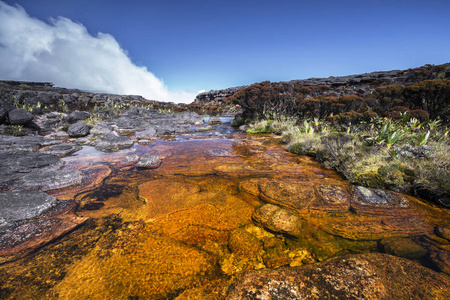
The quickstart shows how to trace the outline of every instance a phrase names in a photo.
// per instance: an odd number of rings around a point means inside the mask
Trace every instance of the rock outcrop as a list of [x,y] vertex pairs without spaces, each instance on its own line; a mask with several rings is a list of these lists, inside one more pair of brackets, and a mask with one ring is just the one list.
[[[402,85],[417,82],[417,79],[424,80],[437,78],[438,75],[450,77],[450,69],[442,74],[434,74],[430,72],[426,75],[420,74],[419,68],[403,70],[379,71],[355,75],[341,76],[331,76],[327,78],[313,78],[298,80],[292,80],[287,82],[307,87],[312,86],[319,86],[324,85],[332,88],[331,93],[335,96],[340,96],[348,94],[355,94],[358,92],[368,94],[377,86],[383,85],[398,84]],[[219,105],[223,102],[225,98],[230,96],[248,86],[240,86],[219,90],[212,90],[198,95],[193,103],[200,103],[204,105]],[[441,65],[445,67],[450,66],[450,63]]]

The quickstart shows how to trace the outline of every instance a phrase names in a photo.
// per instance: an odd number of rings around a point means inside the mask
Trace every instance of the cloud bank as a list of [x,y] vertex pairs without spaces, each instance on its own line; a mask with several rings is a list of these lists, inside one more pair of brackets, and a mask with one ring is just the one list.
[[118,94],[125,94],[140,95],[150,100],[169,101],[181,103],[189,103],[194,100],[196,93],[181,91],[169,91],[162,81],[144,67],[135,65],[111,34],[99,33],[95,36],[91,35],[83,25],[62,17],[51,19],[47,23],[35,18],[30,17],[21,6],[10,6],[0,0],[0,79],[26,81],[45,81],[52,82],[56,85],[62,87]]

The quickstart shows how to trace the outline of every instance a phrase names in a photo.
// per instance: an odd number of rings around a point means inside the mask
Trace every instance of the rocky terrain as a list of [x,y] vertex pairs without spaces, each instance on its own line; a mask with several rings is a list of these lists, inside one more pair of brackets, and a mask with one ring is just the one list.
[[[294,80],[280,83],[289,83],[307,87],[324,85],[333,89],[327,93],[334,96],[339,96],[359,93],[364,95],[373,92],[376,87],[395,84],[404,85],[416,82],[422,80],[440,78],[450,78],[450,63],[438,66],[439,70],[432,70],[434,66],[429,65],[419,68],[403,70],[380,71],[355,75],[341,76],[331,76],[327,78],[312,78],[300,80]],[[193,103],[200,103],[204,105],[215,105],[226,104],[226,98],[231,96],[240,90],[248,86],[240,86],[218,90],[212,90],[198,95]],[[431,70],[425,72],[423,68]]]
[[[200,125],[204,123],[203,118],[195,113],[161,113],[162,107],[169,107],[174,104],[157,104],[157,109],[152,105],[158,102],[145,102],[146,106],[138,106],[145,100],[139,96],[123,96],[89,93],[52,87],[51,83],[1,82],[0,87],[0,249],[0,263],[17,258],[76,228],[87,219],[75,216],[76,203],[72,200],[61,201],[44,193],[46,191],[58,190],[80,184],[86,180],[80,171],[65,169],[63,158],[81,150],[83,145],[92,146],[101,151],[111,152],[131,147],[136,143],[144,144],[158,138],[193,132],[193,125]],[[153,167],[159,162],[159,157],[144,157],[135,161],[139,167]],[[116,102],[127,103],[128,107],[120,106]],[[94,105],[100,108],[93,111]]]
[[[137,152],[117,157],[116,169],[96,161],[81,171],[66,166],[66,158],[89,146],[105,154],[161,140],[177,140],[179,135],[220,138],[226,136],[219,131],[221,120],[212,116],[204,126],[204,117],[195,112],[182,111],[200,105],[224,107],[226,112],[235,112],[236,106],[225,99],[244,87],[240,87],[200,94],[191,107],[144,100],[141,96],[121,96],[55,88],[49,83],[2,82],[0,84],[0,266],[21,259],[56,240],[55,253],[45,256],[51,247],[37,254],[40,275],[26,280],[35,283],[51,268],[45,262],[58,258],[77,267],[50,276],[48,287],[38,287],[46,292],[51,288],[60,297],[77,295],[81,298],[131,296],[123,287],[139,284],[140,297],[184,299],[362,299],[445,299],[450,292],[450,225],[447,211],[394,192],[351,185],[336,173],[319,167],[308,159],[292,156],[267,142],[249,139],[214,142],[203,149],[196,144],[159,145],[144,153]],[[427,75],[414,70],[377,72],[359,75],[292,81],[307,86],[328,85],[334,94],[370,93],[377,85],[405,84]],[[111,205],[102,198],[119,202],[117,206],[127,222],[114,221],[111,213],[96,230],[90,219],[101,207]],[[0,276],[0,298],[14,298],[13,284]],[[59,191],[80,185],[93,188],[81,194],[58,194]],[[108,175],[122,172],[132,178],[111,178],[112,184],[100,184]],[[86,276],[99,285],[82,285],[78,276]],[[78,255],[77,243],[93,243]],[[145,170],[144,179],[139,179],[131,170]],[[135,257],[151,263],[151,267],[134,263]],[[137,188],[128,191],[113,180],[129,186],[135,184]],[[60,238],[78,228],[77,233],[65,240]],[[138,279],[123,274],[127,272],[137,275]],[[168,278],[170,285],[160,278]]]

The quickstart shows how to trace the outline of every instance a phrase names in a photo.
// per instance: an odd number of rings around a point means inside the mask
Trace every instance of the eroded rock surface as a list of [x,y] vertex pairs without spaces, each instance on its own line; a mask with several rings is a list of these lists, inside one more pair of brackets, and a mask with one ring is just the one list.
[[445,299],[450,293],[450,277],[418,265],[408,260],[384,254],[363,254],[337,258],[321,263],[299,268],[290,268],[273,270],[251,271],[237,278],[234,284],[229,287],[227,295],[216,299],[336,299]]
[[55,205],[57,200],[53,197],[43,192],[32,191],[30,192],[14,192],[0,193],[0,228],[14,221],[30,219],[39,215],[50,208]]
[[103,151],[111,152],[112,151],[116,151],[132,147],[134,144],[134,140],[126,136],[117,136],[113,134],[106,134],[102,139],[96,146],[96,149]]
[[56,156],[60,158],[63,157],[68,156],[82,149],[82,147],[81,146],[77,146],[65,144],[63,145],[54,145],[47,148],[41,151],[41,153],[51,154]]

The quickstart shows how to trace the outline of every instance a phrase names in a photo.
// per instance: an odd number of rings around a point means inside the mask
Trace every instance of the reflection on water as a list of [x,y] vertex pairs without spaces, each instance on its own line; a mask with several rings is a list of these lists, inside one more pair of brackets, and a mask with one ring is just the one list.
[[[87,146],[75,155],[65,159],[67,168],[83,170],[86,179],[81,186],[52,193],[60,199],[75,199],[79,205],[77,215],[90,218],[82,227],[25,258],[0,266],[0,295],[6,299],[44,298],[49,299],[172,299],[182,291],[218,280],[224,280],[244,270],[286,266],[300,266],[341,254],[379,251],[381,241],[404,239],[406,245],[424,246],[417,242],[423,236],[434,238],[433,227],[450,222],[448,212],[409,198],[409,207],[382,209],[350,205],[353,193],[350,184],[333,171],[325,169],[308,157],[299,157],[285,152],[275,139],[258,136],[248,136],[235,132],[226,124],[213,129],[215,139],[208,139],[207,131],[177,137],[170,141],[159,140],[147,145],[137,145],[132,148],[115,153],[104,153]],[[164,160],[158,169],[143,169],[125,161],[126,156],[133,154],[140,156],[147,153],[159,156]],[[282,216],[292,216],[293,223],[285,222]],[[277,208],[273,214],[269,213],[272,207]]]

